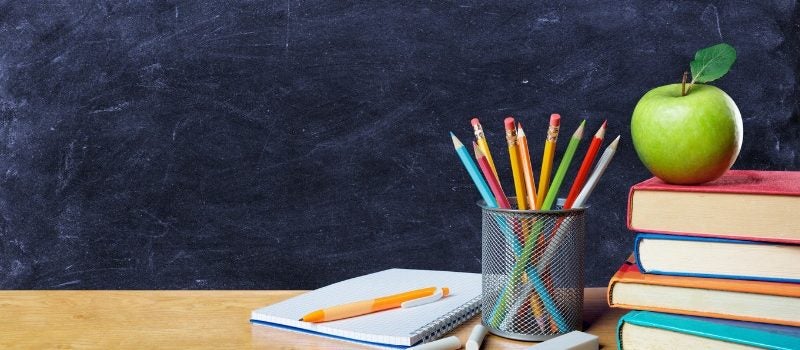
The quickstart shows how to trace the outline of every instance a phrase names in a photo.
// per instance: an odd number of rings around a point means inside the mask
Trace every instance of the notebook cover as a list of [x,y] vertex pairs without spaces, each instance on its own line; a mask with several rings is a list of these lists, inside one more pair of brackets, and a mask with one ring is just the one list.
[[640,326],[655,328],[723,341],[745,345],[771,349],[800,349],[800,328],[776,325],[690,316],[668,314],[646,311],[631,311],[620,318],[617,328],[617,339],[618,349],[622,350],[622,340],[621,333],[623,324],[628,323]]
[[627,226],[629,230],[635,231],[684,235],[692,235],[760,240],[800,244],[800,239],[770,239],[762,237],[748,237],[740,235],[731,235],[702,233],[657,231],[631,227],[632,211],[632,200],[635,191],[662,191],[696,193],[717,193],[800,196],[800,171],[769,171],[747,170],[729,170],[719,179],[699,185],[678,185],[668,184],[656,177],[651,178],[632,186],[629,192],[627,210]]
[[710,274],[686,272],[685,273],[674,271],[659,271],[649,269],[641,263],[639,249],[641,240],[646,239],[675,240],[707,242],[719,242],[737,244],[750,244],[777,245],[780,243],[769,243],[754,241],[739,240],[707,237],[687,236],[670,235],[649,233],[641,233],[636,236],[634,246],[634,253],[635,261],[639,262],[638,266],[642,273],[675,276],[682,276],[725,279],[746,280],[753,280],[779,282],[787,282],[800,283],[798,279],[779,278],[744,275],[728,275]]
[[613,304],[611,300],[613,289],[616,283],[631,283],[702,289],[736,292],[792,297],[796,298],[800,297],[800,284],[792,283],[739,280],[708,278],[643,274],[639,269],[632,255],[620,268],[611,279],[607,291],[607,302],[610,307],[629,309],[640,309],[663,312],[684,314],[696,316],[713,317],[755,322],[776,323],[785,324],[793,326],[800,326],[800,322],[788,322],[784,320],[776,320],[752,317],[677,309],[654,307],[639,305]]

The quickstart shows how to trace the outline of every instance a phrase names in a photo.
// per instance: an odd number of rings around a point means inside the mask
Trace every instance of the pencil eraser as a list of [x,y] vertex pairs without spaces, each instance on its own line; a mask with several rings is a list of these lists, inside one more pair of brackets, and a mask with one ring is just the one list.
[[528,348],[528,350],[599,350],[599,340],[597,336],[578,331],[573,331],[571,332],[543,342]]
[[554,113],[550,115],[550,120],[549,124],[552,126],[559,126],[561,117],[559,114],[555,113]]
[[511,130],[515,129],[515,121],[513,117],[507,117],[504,121],[505,129],[507,130]]
[[478,119],[479,118],[472,118],[471,121],[472,126],[478,126],[480,123]]
[[407,350],[453,350],[460,349],[462,345],[458,337],[454,336],[443,338],[438,340],[422,344],[410,348]]

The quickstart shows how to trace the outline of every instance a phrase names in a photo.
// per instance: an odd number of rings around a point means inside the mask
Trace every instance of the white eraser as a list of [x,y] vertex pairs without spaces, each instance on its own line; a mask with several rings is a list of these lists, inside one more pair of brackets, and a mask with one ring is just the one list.
[[578,331],[573,331],[571,332],[543,342],[539,344],[529,347],[528,350],[599,350],[599,341],[597,336]]
[[451,337],[444,338],[434,341],[409,348],[408,350],[455,350],[461,348],[461,343],[458,337],[454,336],[449,336]]
[[482,325],[478,324],[473,329],[467,341],[465,346],[466,350],[479,350],[484,338],[488,334],[488,329]]

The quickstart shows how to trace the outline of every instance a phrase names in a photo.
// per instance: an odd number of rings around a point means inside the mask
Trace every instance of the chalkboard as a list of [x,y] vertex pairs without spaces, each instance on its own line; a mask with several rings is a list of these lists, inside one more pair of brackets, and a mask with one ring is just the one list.
[[0,289],[305,289],[392,267],[481,271],[479,196],[454,153],[448,131],[470,141],[470,117],[481,117],[507,190],[511,186],[501,120],[511,114],[525,124],[537,168],[548,118],[551,112],[562,113],[564,134],[571,133],[584,117],[591,133],[607,118],[610,138],[621,133],[620,151],[590,201],[585,278],[588,286],[602,286],[631,251],[633,234],[624,227],[628,187],[650,176],[633,151],[629,133],[630,114],[639,98],[650,88],[679,81],[696,49],[725,41],[737,48],[739,57],[729,75],[715,83],[737,102],[744,120],[744,146],[735,168],[797,170],[800,163],[800,90],[800,10],[794,1],[726,1],[692,2],[630,1],[566,1],[555,4],[467,1],[291,1],[285,2],[213,1],[91,2],[80,3],[0,1]]

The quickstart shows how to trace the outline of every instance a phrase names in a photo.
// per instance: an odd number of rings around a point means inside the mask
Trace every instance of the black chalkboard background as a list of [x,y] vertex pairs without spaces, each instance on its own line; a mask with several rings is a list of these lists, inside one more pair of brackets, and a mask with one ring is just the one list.
[[724,41],[736,46],[739,57],[731,73],[716,83],[738,102],[745,124],[744,146],[735,168],[797,170],[800,166],[800,88],[800,9],[794,1],[751,2],[571,1],[550,5],[523,2],[335,1],[260,3],[233,1],[134,2],[129,4],[102,1],[77,4],[1,1],[0,10],[0,287],[28,289],[314,288],[349,277],[393,267],[480,271],[480,212],[475,203],[479,196],[453,151],[448,130],[470,141],[470,117],[481,116],[507,189],[511,186],[501,122],[506,115],[518,116],[529,135],[536,168],[550,112],[563,114],[563,135],[569,135],[584,117],[592,134],[607,117],[610,137],[622,134],[620,151],[592,199],[588,224],[587,285],[602,287],[631,250],[633,236],[624,225],[628,187],[650,176],[632,149],[628,127],[631,111],[641,95],[655,86],[677,82],[697,49]]

